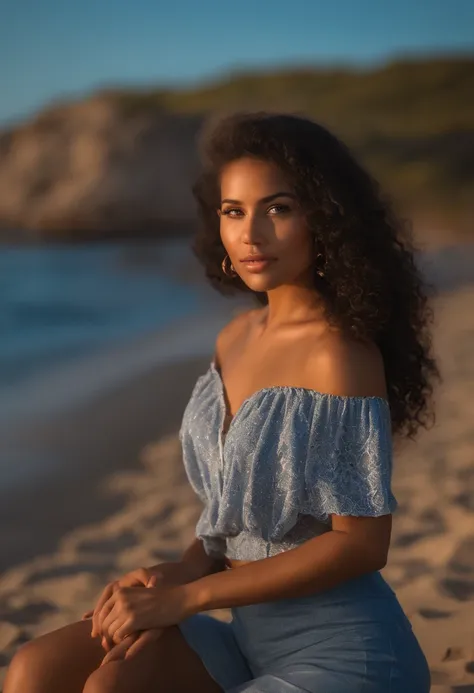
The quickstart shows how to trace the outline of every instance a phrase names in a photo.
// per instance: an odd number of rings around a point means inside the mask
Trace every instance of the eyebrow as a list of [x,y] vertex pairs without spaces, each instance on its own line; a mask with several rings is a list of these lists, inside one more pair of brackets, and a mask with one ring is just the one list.
[[[276,198],[281,197],[288,197],[293,199],[297,199],[295,194],[289,192],[281,191],[262,198],[258,202],[259,204],[269,202]],[[243,204],[242,201],[226,198],[221,201],[221,204],[227,203],[234,204]]]

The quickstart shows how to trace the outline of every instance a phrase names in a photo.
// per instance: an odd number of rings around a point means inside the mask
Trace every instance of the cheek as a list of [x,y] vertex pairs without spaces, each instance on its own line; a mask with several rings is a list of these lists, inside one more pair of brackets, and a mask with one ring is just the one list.
[[306,260],[312,256],[312,239],[310,234],[301,219],[291,219],[286,223],[281,225],[278,231],[279,243],[282,250],[287,251],[291,256]]
[[235,248],[239,246],[237,234],[232,232],[232,228],[224,222],[225,223],[221,223],[220,230],[221,243],[229,254],[230,255],[235,252]]
[[219,230],[220,238],[222,244],[227,252],[229,252],[230,246],[231,245],[228,238],[228,234],[226,232],[225,226],[221,221]]
[[221,218],[219,227],[220,237],[222,244],[228,249],[235,245],[237,241],[237,235],[235,225],[233,225],[226,219]]

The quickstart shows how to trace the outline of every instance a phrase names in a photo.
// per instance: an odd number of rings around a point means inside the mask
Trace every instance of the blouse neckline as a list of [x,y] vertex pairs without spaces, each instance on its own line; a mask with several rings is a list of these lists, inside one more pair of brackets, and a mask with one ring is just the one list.
[[[219,370],[213,358],[210,363],[209,370],[211,373],[217,379],[219,387],[219,398],[223,413],[220,432],[221,439],[225,439],[238,416],[246,405],[263,394],[271,392],[297,392],[314,396],[320,398],[345,402],[355,401],[359,402],[368,401],[377,401],[389,406],[388,399],[382,396],[370,395],[365,396],[349,395],[339,395],[321,392],[313,389],[299,386],[283,385],[277,385],[260,388],[243,400],[233,416],[228,410],[225,394],[225,385]],[[227,421],[227,429],[223,429]]]

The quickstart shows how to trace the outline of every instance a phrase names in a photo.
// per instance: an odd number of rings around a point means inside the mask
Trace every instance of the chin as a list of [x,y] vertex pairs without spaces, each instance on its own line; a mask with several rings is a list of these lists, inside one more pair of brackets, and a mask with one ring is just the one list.
[[248,276],[246,280],[241,277],[242,280],[250,290],[257,292],[266,292],[274,289],[280,286],[284,283],[280,278],[268,276],[263,275],[258,275],[249,277]]

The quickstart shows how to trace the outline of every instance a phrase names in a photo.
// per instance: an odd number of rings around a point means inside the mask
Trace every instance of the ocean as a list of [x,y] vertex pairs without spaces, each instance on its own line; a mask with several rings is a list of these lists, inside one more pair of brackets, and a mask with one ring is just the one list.
[[64,465],[64,458],[53,453],[56,443],[44,442],[42,431],[57,431],[57,437],[65,437],[59,428],[65,416],[71,426],[84,408],[160,366],[212,353],[216,334],[229,317],[234,302],[221,297],[206,284],[203,273],[191,253],[189,239],[149,242],[114,242],[74,245],[0,246],[0,493],[3,497],[15,488],[47,479]]
[[[131,344],[135,345],[134,370],[151,362],[155,363],[198,353],[211,347],[205,336],[205,327],[209,321],[210,290],[201,282],[190,282],[182,270],[194,262],[187,239],[172,242],[110,243],[82,245],[51,245],[28,247],[1,247],[0,253],[0,421],[22,420],[25,415],[42,413],[77,402],[78,390],[88,390],[86,381],[96,389],[102,381],[124,377],[128,369],[123,356]],[[150,341],[149,335],[160,335],[159,339]]]
[[18,385],[39,372],[79,357],[93,350],[128,339],[165,325],[178,317],[184,316],[195,309],[198,298],[193,290],[163,275],[162,249],[153,246],[141,249],[115,243],[109,246],[9,248],[0,251],[0,388]]

